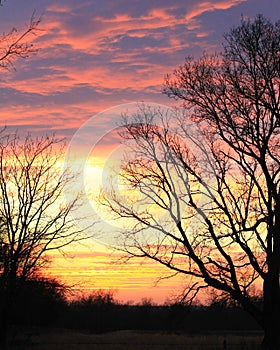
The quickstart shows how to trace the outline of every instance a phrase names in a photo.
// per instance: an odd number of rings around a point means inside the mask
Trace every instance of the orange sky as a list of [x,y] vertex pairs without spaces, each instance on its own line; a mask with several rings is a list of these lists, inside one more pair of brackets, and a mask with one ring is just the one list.
[[173,300],[178,294],[178,287],[183,288],[183,278],[178,276],[171,279],[162,280],[158,283],[159,277],[163,277],[168,275],[169,271],[148,260],[133,259],[128,263],[119,262],[120,254],[113,251],[96,242],[91,241],[69,253],[68,257],[63,257],[58,253],[52,255],[52,265],[50,268],[50,274],[62,279],[67,284],[72,285],[77,294],[89,293],[95,290],[104,289],[109,291],[113,291],[115,298],[119,301],[124,302],[129,301],[135,303],[139,302],[145,298],[149,298],[158,303],[163,303],[168,300]]
[[[182,0],[131,1],[127,0],[95,0],[89,1],[59,0],[25,1],[7,0],[0,9],[0,31],[6,32],[13,27],[24,28],[34,10],[42,16],[41,31],[35,36],[29,37],[39,50],[37,54],[15,63],[15,69],[2,72],[0,83],[0,113],[2,124],[7,126],[8,130],[22,132],[30,132],[34,135],[53,133],[60,137],[65,137],[68,143],[85,122],[93,118],[92,129],[88,129],[86,140],[93,146],[99,143],[95,150],[94,161],[98,173],[102,172],[102,165],[115,157],[109,153],[119,145],[114,133],[119,121],[116,115],[101,113],[108,108],[125,103],[145,101],[166,104],[175,103],[161,94],[164,76],[184,61],[187,55],[200,55],[204,52],[219,50],[224,33],[239,22],[241,15],[253,17],[260,12],[275,21],[280,12],[280,0],[216,0],[212,1]],[[139,301],[144,297],[151,297],[157,302],[162,302],[180,290],[183,282],[181,278],[165,280],[155,287],[155,283],[159,275],[167,273],[152,262],[143,262],[136,260],[123,265],[113,263],[118,256],[102,244],[93,240],[84,245],[71,248],[74,258],[64,258],[57,253],[53,258],[52,273],[71,284],[78,283],[82,289],[107,289],[116,290],[117,299]]]

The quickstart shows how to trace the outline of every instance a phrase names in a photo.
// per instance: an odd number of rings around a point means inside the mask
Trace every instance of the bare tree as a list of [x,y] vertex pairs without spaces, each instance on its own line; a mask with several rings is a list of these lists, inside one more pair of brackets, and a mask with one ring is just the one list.
[[[224,51],[218,55],[206,55],[199,59],[187,58],[184,64],[166,79],[164,92],[169,96],[183,102],[184,114],[171,117],[150,108],[141,108],[138,114],[124,119],[122,137],[134,153],[133,159],[124,164],[121,177],[127,187],[127,195],[117,193],[114,188],[104,194],[103,202],[121,218],[127,218],[127,224],[134,223],[122,238],[125,251],[131,255],[151,258],[177,273],[189,275],[189,284],[185,291],[185,298],[192,300],[201,289],[211,287],[240,303],[257,321],[264,330],[263,349],[275,350],[280,348],[279,316],[280,312],[280,290],[279,283],[280,261],[280,152],[279,148],[280,116],[279,104],[280,94],[280,21],[274,24],[258,15],[254,21],[242,20],[241,25],[231,30],[225,37]],[[263,307],[258,306],[249,291],[259,287],[263,290]],[[189,121],[196,125],[198,138],[188,128]]]
[[64,187],[75,180],[74,175],[66,170],[62,171],[58,166],[61,161],[63,154],[60,141],[53,137],[34,138],[27,136],[23,141],[17,136],[8,136],[3,138],[0,147],[0,209],[2,245],[6,246],[6,269],[3,269],[3,274],[15,277],[28,278],[44,261],[44,255],[48,251],[62,248],[67,245],[82,238],[82,232],[77,227],[74,220],[70,214],[80,206],[80,199],[78,195],[66,203],[62,200]]
[[[37,51],[30,39],[31,36],[36,34],[39,30],[39,25],[41,21],[40,17],[36,18],[35,13],[30,18],[29,22],[23,30],[19,30],[15,27],[5,33],[4,31],[0,37],[0,69],[8,69],[13,67],[14,61],[20,58],[26,58]],[[4,1],[0,1],[0,6],[2,6]]]
[[[58,165],[63,155],[63,149],[60,141],[54,137],[33,138],[27,135],[23,140],[18,135],[2,135],[0,146],[0,221],[1,255],[2,264],[0,269],[2,297],[1,323],[8,324],[8,308],[16,294],[18,281],[33,278],[37,272],[47,261],[47,252],[61,249],[67,245],[86,237],[77,226],[71,215],[81,205],[79,194],[70,201],[63,201],[63,193],[64,187],[75,180],[75,176],[66,170],[62,171]],[[4,331],[5,327],[1,324],[0,330]]]

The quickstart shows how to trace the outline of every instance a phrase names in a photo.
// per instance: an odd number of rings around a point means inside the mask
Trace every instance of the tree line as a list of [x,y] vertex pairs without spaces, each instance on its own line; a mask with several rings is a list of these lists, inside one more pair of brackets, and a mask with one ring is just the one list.
[[83,297],[67,298],[65,292],[65,288],[55,280],[42,279],[30,280],[21,285],[21,290],[15,303],[10,311],[13,319],[9,333],[9,345],[26,330],[30,334],[50,329],[70,329],[96,333],[100,333],[123,330],[133,330],[196,333],[212,332],[241,332],[260,331],[259,325],[239,305],[229,303],[224,300],[214,300],[206,306],[201,304],[192,305],[176,302],[171,302],[160,305],[145,301],[135,304],[118,302],[112,293],[100,290]]

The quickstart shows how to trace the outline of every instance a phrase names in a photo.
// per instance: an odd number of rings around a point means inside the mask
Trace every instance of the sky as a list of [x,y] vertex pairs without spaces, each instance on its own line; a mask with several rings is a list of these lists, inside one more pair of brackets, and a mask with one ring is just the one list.
[[[118,115],[103,112],[110,108],[124,110],[123,104],[145,102],[167,105],[174,103],[161,93],[165,75],[183,63],[186,56],[198,57],[205,52],[221,51],[224,34],[240,23],[241,16],[253,18],[258,14],[262,14],[273,21],[280,19],[280,0],[218,0],[212,1],[190,0],[90,0],[86,1],[62,0],[55,1],[49,0],[6,0],[0,10],[0,32],[7,32],[13,28],[20,30],[25,29],[33,13],[35,17],[41,16],[40,32],[29,38],[39,51],[24,60],[17,60],[13,69],[0,72],[0,122],[9,129],[40,135],[55,133],[56,137],[66,137],[67,145],[71,143],[79,131],[88,127],[88,121],[92,122],[90,130],[86,137],[91,145],[95,144],[103,137],[103,143],[99,146],[96,158],[97,163],[93,177],[102,171],[102,166],[116,146],[113,130],[118,124]],[[116,262],[120,257],[100,241],[93,240],[82,246],[71,248],[67,260],[55,253],[51,271],[62,279],[85,290],[105,288],[116,291],[116,297],[122,300],[131,300],[138,301],[145,297],[161,302],[175,295],[184,284],[184,278],[178,278],[165,280],[156,285],[158,276],[165,276],[166,272],[151,262],[134,261],[125,265]]]

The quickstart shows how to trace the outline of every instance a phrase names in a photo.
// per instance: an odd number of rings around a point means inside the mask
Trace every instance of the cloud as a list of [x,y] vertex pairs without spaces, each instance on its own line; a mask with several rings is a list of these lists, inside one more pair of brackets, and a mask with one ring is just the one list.
[[[17,70],[3,74],[0,83],[1,93],[0,116],[3,121],[9,120],[11,125],[30,125],[41,124],[45,115],[51,122],[51,128],[62,130],[66,121],[74,128],[95,113],[103,109],[120,103],[132,101],[168,101],[160,94],[164,76],[184,61],[186,55],[198,55],[206,50],[215,50],[220,43],[222,35],[221,23],[225,23],[232,12],[236,15],[244,9],[244,16],[255,10],[252,0],[240,0],[190,1],[174,0],[171,4],[168,0],[140,1],[117,0],[113,2],[108,0],[79,2],[72,0],[62,0],[58,2],[42,0],[37,11],[43,13],[42,26],[44,30],[36,37],[32,38],[36,47],[40,48],[38,54],[25,61],[17,61]],[[23,27],[33,10],[31,1],[15,6],[15,0],[10,0],[0,13],[5,17],[0,26],[10,26],[13,17],[19,27]],[[257,0],[259,7],[263,4]],[[269,0],[270,4],[276,0]]]
[[186,18],[187,21],[191,21],[206,12],[211,12],[217,10],[226,10],[231,8],[243,2],[246,2],[246,0],[217,0],[215,1],[202,1],[194,3],[191,7],[190,11],[187,13]]

